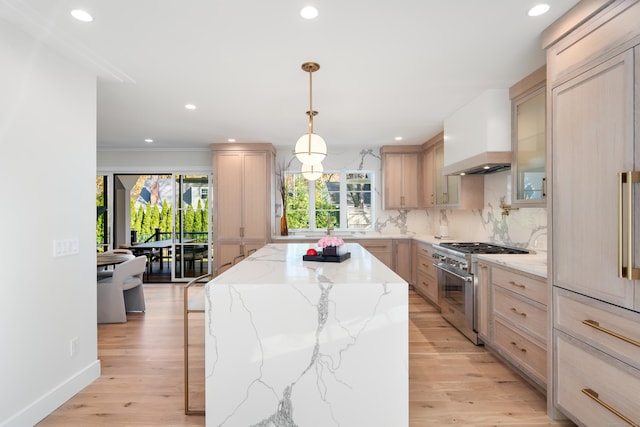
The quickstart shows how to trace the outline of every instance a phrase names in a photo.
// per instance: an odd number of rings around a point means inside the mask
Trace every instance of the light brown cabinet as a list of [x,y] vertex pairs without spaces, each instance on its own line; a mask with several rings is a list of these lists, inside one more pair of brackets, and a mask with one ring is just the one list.
[[510,96],[512,104],[512,150],[514,154],[512,166],[512,206],[529,207],[538,206],[542,207],[546,206],[546,100],[545,92],[546,84],[546,66],[543,66],[520,81],[510,88]]
[[419,207],[419,192],[418,188],[419,172],[419,146],[383,146],[380,151],[382,160],[383,190],[383,209],[415,209]]
[[393,248],[393,239],[363,239],[355,241],[358,243],[365,249],[381,261],[388,267],[393,270],[394,269]]
[[464,176],[443,174],[444,162],[444,134],[442,132],[422,145],[421,192],[421,207],[425,208],[432,207],[447,207],[463,209],[482,209],[484,204],[484,177],[480,175],[468,175]]
[[412,241],[409,239],[393,239],[394,251],[394,271],[406,281],[411,284],[412,282]]
[[635,393],[640,393],[640,355],[638,344],[640,340],[640,255],[640,209],[633,206],[640,198],[638,172],[627,175],[622,172],[640,170],[639,110],[640,56],[640,1],[616,1],[599,8],[584,6],[546,30],[544,36],[547,52],[547,91],[550,123],[546,150],[551,153],[549,222],[552,226],[551,279],[554,287],[552,308],[554,333],[553,386],[548,392],[553,411],[557,408],[580,425],[593,426],[624,424],[640,425],[640,406]]
[[250,250],[259,248],[270,241],[271,219],[270,205],[272,190],[272,174],[275,150],[271,144],[246,144],[242,145],[224,144],[213,144],[212,148],[213,164],[214,264],[216,268],[223,264],[237,260]]
[[439,307],[439,295],[437,281],[437,272],[433,262],[433,252],[432,245],[426,243],[413,241],[414,271],[414,278],[413,285],[416,292],[437,307]]
[[541,390],[545,390],[547,383],[547,332],[548,328],[547,301],[547,283],[544,278],[482,260],[478,265],[478,286],[479,334],[484,343],[510,365]]

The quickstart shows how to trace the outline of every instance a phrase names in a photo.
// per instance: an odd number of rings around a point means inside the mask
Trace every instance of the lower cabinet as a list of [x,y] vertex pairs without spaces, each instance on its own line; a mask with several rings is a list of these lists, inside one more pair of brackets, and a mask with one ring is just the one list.
[[393,248],[393,239],[363,239],[357,241],[362,247],[368,251],[378,259],[383,262],[386,266],[393,270],[394,269]]
[[554,376],[555,404],[564,412],[571,415],[576,422],[589,426],[640,425],[640,406],[639,402],[640,390],[640,331],[637,326],[640,322],[640,313],[608,304],[555,286],[554,291],[554,325],[555,365],[556,371]]
[[[482,275],[486,278],[488,285],[489,299],[483,304],[487,314],[484,320],[486,330],[480,335],[486,345],[541,390],[546,390],[547,378],[547,333],[548,329],[546,279],[538,276],[483,261],[484,269],[479,269],[479,289],[482,293]],[[480,329],[484,319],[480,318]]]
[[237,243],[220,243],[218,247],[218,253],[215,255],[218,259],[217,265],[220,271],[224,271],[229,263],[236,264],[252,253],[261,248],[266,244],[262,242],[248,243],[243,244]]
[[412,240],[408,239],[393,239],[394,255],[394,266],[393,270],[406,281],[411,284],[413,283],[412,276]]
[[414,277],[413,284],[415,291],[427,300],[439,308],[439,297],[437,283],[437,273],[432,259],[433,250],[430,244],[415,241],[413,242],[414,266]]

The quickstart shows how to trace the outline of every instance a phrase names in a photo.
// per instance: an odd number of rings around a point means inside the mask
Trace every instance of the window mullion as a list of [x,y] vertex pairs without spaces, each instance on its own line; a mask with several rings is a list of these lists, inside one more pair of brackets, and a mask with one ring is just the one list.
[[341,228],[348,229],[347,216],[347,212],[348,208],[347,203],[347,172],[340,172],[340,189],[339,198],[340,220]]
[[316,205],[315,192],[316,194],[315,187],[315,181],[311,181],[307,181],[308,188],[309,210],[309,229],[314,230],[316,229]]

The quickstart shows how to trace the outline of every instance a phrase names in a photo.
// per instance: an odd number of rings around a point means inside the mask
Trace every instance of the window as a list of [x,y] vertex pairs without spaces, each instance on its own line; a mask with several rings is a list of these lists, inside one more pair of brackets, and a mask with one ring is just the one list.
[[373,171],[348,171],[346,172],[325,172],[317,181],[308,181],[299,173],[285,172],[285,181],[287,197],[286,201],[288,226],[290,230],[301,229],[307,230],[324,229],[330,224],[333,229],[368,230],[372,228],[374,207],[372,195]]

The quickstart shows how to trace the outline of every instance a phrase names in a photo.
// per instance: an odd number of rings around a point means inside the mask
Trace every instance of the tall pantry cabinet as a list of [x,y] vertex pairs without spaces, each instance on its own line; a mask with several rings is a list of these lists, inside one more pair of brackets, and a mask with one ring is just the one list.
[[577,10],[587,19],[577,25],[582,19],[562,19],[547,29],[543,37],[547,46],[548,147],[551,159],[552,203],[548,211],[552,232],[551,260],[553,337],[551,362],[553,383],[548,395],[552,416],[556,408],[581,426],[640,425],[640,204],[640,41],[640,2],[636,0],[580,2]]
[[272,179],[275,148],[270,144],[214,144],[211,146],[213,161],[213,190],[214,270],[229,262],[237,262],[253,250],[260,248],[270,241],[272,213],[270,203],[273,186]]

